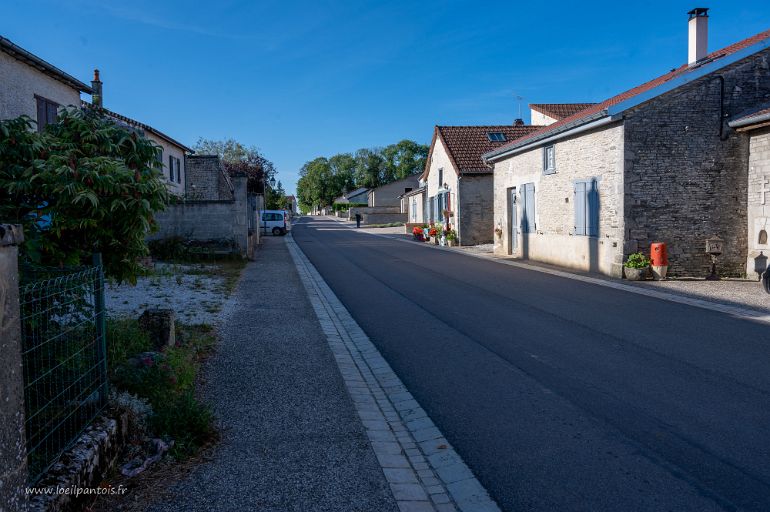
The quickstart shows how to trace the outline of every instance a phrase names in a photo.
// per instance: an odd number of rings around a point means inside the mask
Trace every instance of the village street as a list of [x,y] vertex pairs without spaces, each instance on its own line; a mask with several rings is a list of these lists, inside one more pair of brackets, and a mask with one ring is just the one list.
[[423,408],[503,510],[625,510],[770,510],[770,408],[770,374],[765,370],[770,353],[768,325],[704,309],[609,288],[362,233],[328,219],[307,216],[294,225],[292,237]]

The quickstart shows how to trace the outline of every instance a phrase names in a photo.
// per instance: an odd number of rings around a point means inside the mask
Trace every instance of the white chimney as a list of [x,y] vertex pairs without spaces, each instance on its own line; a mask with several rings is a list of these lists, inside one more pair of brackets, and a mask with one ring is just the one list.
[[688,64],[692,65],[704,58],[708,53],[708,8],[696,8],[688,12],[689,16],[688,29]]

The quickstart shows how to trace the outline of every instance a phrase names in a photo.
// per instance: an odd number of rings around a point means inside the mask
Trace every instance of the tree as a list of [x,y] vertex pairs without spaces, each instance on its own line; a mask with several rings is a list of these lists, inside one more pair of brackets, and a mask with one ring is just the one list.
[[268,187],[267,191],[266,200],[266,209],[284,209],[286,206],[286,194],[281,182],[279,180],[274,188]]
[[415,174],[422,173],[425,166],[429,149],[428,145],[422,145],[410,140],[403,140],[395,144],[390,145],[383,149],[382,153],[385,163],[384,180],[388,182],[399,180]]
[[329,160],[329,164],[334,178],[335,188],[339,190],[341,194],[356,189],[355,179],[356,161],[352,155],[348,153],[344,153],[333,156]]
[[262,155],[258,148],[254,146],[246,146],[231,138],[223,140],[216,140],[199,138],[193,149],[199,154],[212,154],[220,156],[226,169],[231,176],[238,173],[246,174],[248,178],[247,187],[250,194],[263,194],[265,184],[269,186],[269,182],[277,173],[272,162]]
[[48,125],[42,134],[34,131],[30,119],[25,117],[0,122],[0,217],[3,221],[23,224],[25,232],[25,243],[22,249],[23,256],[33,264],[53,266],[78,265],[90,262],[92,252],[102,252],[105,274],[118,280],[134,282],[140,269],[137,259],[148,254],[145,238],[147,233],[155,230],[153,214],[166,206],[169,198],[160,170],[160,148],[135,132],[119,126],[96,112],[72,108],[61,110],[57,122]]
[[361,187],[375,188],[385,183],[385,161],[379,148],[371,149],[360,149],[355,153],[356,169],[356,184]]

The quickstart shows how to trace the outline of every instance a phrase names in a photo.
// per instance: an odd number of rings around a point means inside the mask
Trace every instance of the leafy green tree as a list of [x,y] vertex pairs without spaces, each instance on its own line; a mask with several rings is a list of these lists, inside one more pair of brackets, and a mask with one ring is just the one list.
[[286,206],[286,194],[281,182],[279,180],[274,188],[268,187],[267,191],[266,200],[266,209],[284,209]]
[[334,186],[341,192],[337,195],[356,189],[355,175],[356,167],[356,160],[351,154],[346,153],[335,155],[329,159],[329,163],[334,179]]
[[361,187],[375,188],[385,183],[385,162],[380,148],[368,149],[360,149],[355,153],[356,167],[356,184]]
[[403,140],[395,144],[389,145],[381,151],[385,162],[384,177],[384,182],[390,182],[405,178],[412,175],[422,173],[424,169],[429,149],[428,145],[422,145],[410,140]]
[[58,266],[88,263],[93,252],[101,252],[106,274],[119,280],[134,282],[140,269],[137,259],[148,254],[145,236],[155,229],[153,214],[166,206],[169,198],[160,170],[160,148],[135,132],[119,126],[96,112],[72,108],[61,110],[57,122],[47,126],[43,133],[34,132],[32,122],[25,117],[0,122],[0,217],[2,221],[23,224],[25,232],[25,243],[22,249],[23,256],[34,264]]

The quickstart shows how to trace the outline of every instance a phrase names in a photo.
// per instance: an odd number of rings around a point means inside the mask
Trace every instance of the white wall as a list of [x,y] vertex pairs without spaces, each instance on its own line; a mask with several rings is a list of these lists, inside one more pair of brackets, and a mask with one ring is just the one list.
[[[537,147],[495,163],[494,180],[495,227],[502,228],[502,237],[495,235],[495,253],[501,255],[507,254],[581,270],[588,270],[619,276],[622,270],[624,232],[623,209],[624,187],[623,183],[624,143],[622,124],[616,124],[609,127],[555,142],[556,174],[543,175],[543,147]],[[599,177],[599,237],[578,236],[574,234],[575,215],[574,208],[574,181]],[[509,189],[516,186],[518,194],[525,183],[535,183],[536,233],[519,234],[517,249],[511,254],[509,247],[511,229],[509,225]],[[518,220],[522,218],[521,203],[519,199]]]
[[750,145],[748,179],[748,253],[746,270],[747,276],[757,280],[759,276],[755,268],[757,264],[756,258],[770,257],[770,244],[759,244],[759,234],[763,230],[770,235],[770,128],[750,132]]
[[[163,175],[169,192],[179,196],[183,196],[185,192],[186,173],[185,164],[185,154],[183,149],[152,133],[145,131],[146,138],[163,147]],[[181,182],[176,182],[176,175],[173,182],[170,180],[168,156],[172,155],[180,160],[181,178]]]
[[[429,203],[440,190],[444,190],[443,186],[439,182],[439,169],[443,169],[443,181],[446,185],[450,193],[451,210],[455,211],[455,216],[451,218],[450,223],[452,229],[458,230],[458,235],[461,236],[460,231],[461,227],[457,226],[458,213],[457,210],[457,193],[459,189],[458,183],[458,175],[450,159],[446,148],[439,137],[435,143],[431,157],[429,172],[426,181],[426,193]],[[429,217],[429,209],[427,214]]]
[[538,126],[544,126],[552,124],[556,122],[557,120],[546,115],[533,109],[530,109],[531,113],[531,117],[530,124]]
[[80,95],[79,91],[0,51],[0,119],[12,119],[24,114],[37,121],[37,105],[35,97],[36,94],[64,106],[80,106]]

